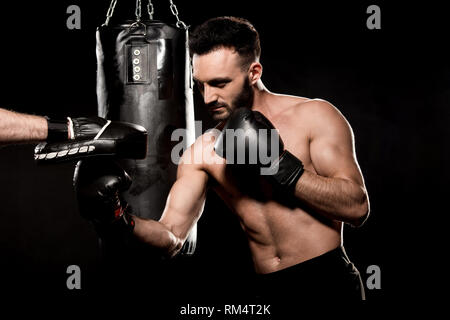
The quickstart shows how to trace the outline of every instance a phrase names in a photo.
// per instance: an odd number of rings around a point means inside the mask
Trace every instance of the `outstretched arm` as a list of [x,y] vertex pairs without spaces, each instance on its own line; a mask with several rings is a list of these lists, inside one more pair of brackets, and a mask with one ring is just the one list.
[[36,142],[46,140],[48,131],[47,124],[47,120],[45,117],[19,113],[0,108],[0,144],[31,142]]
[[[186,151],[178,168],[178,175],[177,180],[172,187],[168,197],[164,211],[159,221],[140,219],[142,218],[134,217],[135,223],[134,234],[142,241],[154,247],[160,248],[167,252],[169,256],[175,256],[182,247],[190,231],[202,214],[207,190],[208,175],[199,165],[186,161],[191,153]],[[191,148],[195,148],[195,143]]]

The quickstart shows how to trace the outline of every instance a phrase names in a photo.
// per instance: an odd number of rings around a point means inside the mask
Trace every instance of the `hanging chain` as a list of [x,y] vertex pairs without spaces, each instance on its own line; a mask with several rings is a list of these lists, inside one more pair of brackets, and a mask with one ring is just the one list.
[[104,25],[108,25],[110,20],[113,15],[115,9],[116,3],[117,5],[117,0],[112,0],[110,4],[110,6],[107,12],[107,16]]
[[173,0],[169,0],[170,2],[170,7],[172,14],[176,17],[177,21],[176,26],[180,28],[181,25],[183,27],[181,28],[187,29],[187,27],[185,23],[179,19],[179,14],[178,10],[176,6],[173,2]]
[[[176,18],[177,21],[176,24],[177,27],[187,29],[186,25],[183,21],[179,19],[179,13],[177,7],[174,3],[173,0],[169,0],[170,4],[170,9],[172,13]],[[111,18],[112,18],[118,0],[111,0],[111,2],[109,8],[107,12],[106,20],[104,24],[108,25]],[[138,21],[139,23],[141,19],[142,7],[142,1],[140,0],[136,0],[136,7],[135,14],[137,23]],[[151,21],[152,19],[153,21],[154,8],[153,4],[151,0],[148,1],[147,10]]]
[[136,21],[139,22],[140,22],[141,18],[141,9],[142,5],[141,0],[136,0],[136,11],[135,9]]
[[148,3],[147,8],[150,20],[153,20],[154,8],[154,7],[151,0],[149,0]]

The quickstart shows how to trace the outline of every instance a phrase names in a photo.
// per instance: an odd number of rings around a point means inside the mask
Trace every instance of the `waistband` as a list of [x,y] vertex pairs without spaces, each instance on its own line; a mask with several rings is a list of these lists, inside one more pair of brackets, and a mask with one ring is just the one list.
[[326,271],[329,269],[335,269],[336,266],[342,266],[342,268],[350,271],[355,269],[354,265],[352,264],[347,255],[344,248],[342,246],[338,246],[337,248],[315,257],[292,266],[271,273],[263,274],[256,274],[257,279],[264,280],[269,280],[273,278],[278,278],[278,277],[287,275],[295,272],[296,274],[305,272],[306,273],[312,270],[315,272],[320,272],[320,270]]

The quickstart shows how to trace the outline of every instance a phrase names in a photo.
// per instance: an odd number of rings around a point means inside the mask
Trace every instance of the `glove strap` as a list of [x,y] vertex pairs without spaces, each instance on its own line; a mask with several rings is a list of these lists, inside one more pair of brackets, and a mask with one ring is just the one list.
[[279,186],[284,190],[291,194],[295,193],[295,187],[297,182],[302,175],[304,171],[304,167],[302,162],[289,151],[285,150],[276,163],[272,167],[278,166],[277,173],[271,176],[275,183]]
[[133,234],[134,228],[135,226],[135,222],[132,217],[127,211],[126,208],[123,211],[123,212],[119,219],[113,224],[118,224],[122,225],[122,228],[129,234]]
[[132,217],[128,212],[128,204],[124,207],[126,208],[120,207],[116,210],[114,214],[115,218],[112,222],[106,223],[96,223],[96,228],[98,233],[101,238],[111,237],[124,239],[125,240],[130,237],[133,233],[135,225],[135,222]]
[[68,140],[68,121],[66,120],[58,120],[50,119],[49,117],[45,117],[47,121],[48,129],[47,141],[63,141]]

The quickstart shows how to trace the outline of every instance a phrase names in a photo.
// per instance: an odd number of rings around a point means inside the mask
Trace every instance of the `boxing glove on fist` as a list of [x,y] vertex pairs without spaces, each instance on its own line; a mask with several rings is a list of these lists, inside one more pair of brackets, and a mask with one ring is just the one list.
[[79,210],[81,215],[88,220],[93,222],[101,237],[107,232],[113,231],[123,233],[132,233],[134,226],[134,222],[129,212],[130,211],[125,202],[120,199],[120,192],[127,190],[131,185],[132,182],[129,176],[119,165],[112,161],[96,160],[91,159],[78,162],[74,175],[74,186],[77,198]]
[[110,121],[100,117],[91,117],[89,118],[69,118],[64,121],[58,121],[47,119],[48,123],[48,136],[47,141],[36,146],[34,156],[37,163],[53,163],[81,159],[89,157],[108,156],[112,156],[116,158],[124,158],[141,159],[145,158],[147,151],[147,130],[141,126],[130,123],[115,121]]
[[251,168],[258,168],[261,174],[267,177],[274,186],[286,192],[293,193],[297,182],[304,171],[302,162],[291,153],[284,149],[284,144],[277,131],[272,124],[264,115],[257,111],[253,111],[247,108],[238,108],[231,115],[217,139],[215,143],[215,152],[227,161],[227,165],[242,165]]

